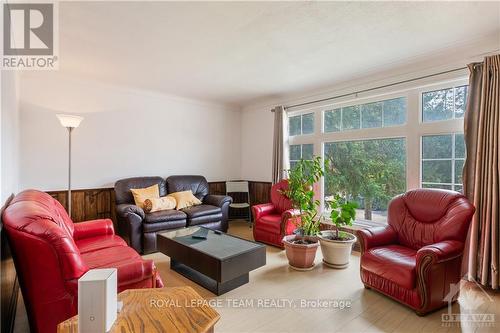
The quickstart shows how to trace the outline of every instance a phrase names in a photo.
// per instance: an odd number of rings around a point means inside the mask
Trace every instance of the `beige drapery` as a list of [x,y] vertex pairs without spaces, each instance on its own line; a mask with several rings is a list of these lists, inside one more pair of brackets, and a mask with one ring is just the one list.
[[469,64],[470,76],[464,133],[467,152],[467,156],[463,173],[464,193],[477,208],[471,225],[468,248],[468,278],[495,289],[499,289],[499,274],[500,260],[499,256],[500,205],[500,82],[499,72],[500,68],[500,54],[484,58],[484,62]]
[[285,177],[285,169],[288,169],[288,146],[287,142],[288,134],[288,118],[284,106],[276,106],[272,111],[274,114],[273,148],[272,171],[272,183],[274,184],[278,182]]

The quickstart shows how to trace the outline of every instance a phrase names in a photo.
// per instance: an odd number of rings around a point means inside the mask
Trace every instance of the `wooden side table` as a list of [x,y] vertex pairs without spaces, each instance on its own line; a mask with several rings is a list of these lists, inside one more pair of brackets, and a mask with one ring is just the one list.
[[[196,333],[213,332],[214,326],[221,317],[198,293],[190,287],[172,287],[174,288],[132,289],[121,292],[118,296],[118,300],[123,302],[123,307],[109,333],[136,333],[145,332],[149,333],[180,332],[189,332]],[[78,333],[78,315],[58,324],[58,333]]]

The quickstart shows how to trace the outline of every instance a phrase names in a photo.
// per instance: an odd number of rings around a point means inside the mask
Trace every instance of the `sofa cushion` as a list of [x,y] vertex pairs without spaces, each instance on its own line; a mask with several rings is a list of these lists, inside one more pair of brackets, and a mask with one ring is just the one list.
[[188,219],[191,219],[203,216],[218,214],[222,212],[221,208],[216,206],[215,206],[203,204],[199,205],[188,207],[181,210],[187,215]]
[[281,215],[274,214],[270,214],[262,217],[257,221],[258,227],[258,229],[267,232],[274,234],[280,234],[281,232]]
[[125,285],[140,281],[152,277],[154,268],[153,262],[149,260],[143,260],[137,252],[128,246],[118,246],[82,253],[82,258],[90,269],[101,268],[117,268],[118,277],[117,278],[119,286]]
[[172,221],[185,220],[186,219],[186,215],[183,211],[171,210],[162,210],[164,211],[159,211],[150,213],[145,215],[144,223],[152,223],[167,222]]
[[143,233],[143,237],[145,233],[157,232],[166,231],[173,229],[183,228],[186,227],[186,219],[183,219],[179,220],[174,220],[162,222],[150,223],[145,223],[142,225]]
[[192,225],[196,225],[216,222],[220,222],[222,219],[222,211],[220,207],[209,205],[201,204],[203,205],[199,205],[190,207],[181,210],[186,213],[188,218],[187,224],[191,226]]
[[75,243],[81,253],[85,253],[102,249],[110,247],[123,246],[127,246],[126,242],[120,237],[115,235],[104,235],[106,236],[101,236],[86,238],[80,240],[76,240]]
[[371,248],[363,254],[361,261],[361,268],[397,284],[407,289],[413,289],[416,285],[416,251],[410,248],[398,245],[390,245],[388,246]]

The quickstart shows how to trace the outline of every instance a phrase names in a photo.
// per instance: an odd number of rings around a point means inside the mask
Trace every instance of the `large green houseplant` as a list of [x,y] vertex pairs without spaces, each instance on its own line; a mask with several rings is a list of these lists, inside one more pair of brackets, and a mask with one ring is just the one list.
[[288,171],[288,189],[283,194],[288,197],[297,213],[293,218],[293,220],[297,228],[293,235],[289,235],[284,237],[283,241],[290,266],[295,269],[302,270],[308,270],[314,268],[314,261],[317,249],[319,245],[317,237],[321,221],[317,216],[320,203],[319,200],[315,199],[314,184],[319,181],[324,174],[323,164],[320,157],[315,157],[311,160],[299,160],[296,165]]

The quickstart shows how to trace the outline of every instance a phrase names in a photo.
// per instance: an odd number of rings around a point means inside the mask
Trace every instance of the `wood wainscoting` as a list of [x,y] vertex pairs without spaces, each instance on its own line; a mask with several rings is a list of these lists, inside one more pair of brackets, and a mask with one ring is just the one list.
[[[111,218],[116,226],[115,197],[114,188],[100,188],[98,189],[90,189],[72,190],[72,218],[74,222],[79,222],[89,220],[104,218]],[[250,201],[251,205],[270,202],[270,194],[271,182],[265,182],[249,181]],[[216,182],[209,182],[209,194],[226,195],[225,181],[218,181]],[[61,190],[59,191],[48,191],[48,193],[57,200],[67,209],[67,190]],[[241,218],[246,216],[247,213],[244,209],[236,210],[230,209],[230,218]],[[234,202],[244,202],[246,199],[245,195],[233,194]]]

